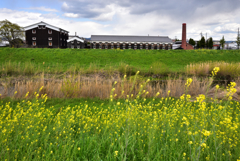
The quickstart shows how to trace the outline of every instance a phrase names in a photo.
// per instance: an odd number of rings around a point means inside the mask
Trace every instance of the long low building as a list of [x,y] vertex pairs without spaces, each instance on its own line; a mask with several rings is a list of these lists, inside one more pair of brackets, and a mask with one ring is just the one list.
[[172,40],[167,36],[131,36],[111,35],[91,35],[91,48],[96,49],[148,49],[156,50],[163,49],[165,50],[172,49]]

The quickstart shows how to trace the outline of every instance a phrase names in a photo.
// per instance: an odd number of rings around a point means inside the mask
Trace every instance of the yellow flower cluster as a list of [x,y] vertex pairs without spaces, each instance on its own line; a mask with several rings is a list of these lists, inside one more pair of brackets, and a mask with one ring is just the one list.
[[[104,158],[124,160],[126,157],[130,160],[137,158],[149,157],[148,160],[169,160],[169,156],[173,156],[176,161],[180,157],[185,159],[200,160],[212,160],[216,158],[235,160],[239,159],[240,155],[240,104],[231,100],[226,102],[221,101],[217,104],[214,102],[207,102],[205,95],[199,95],[194,102],[190,101],[191,95],[183,95],[180,99],[170,98],[172,97],[148,100],[144,99],[131,99],[131,94],[128,95],[126,100],[111,101],[106,104],[91,104],[86,101],[74,106],[69,106],[58,108],[52,107],[44,107],[48,96],[37,94],[33,101],[23,100],[16,105],[9,102],[5,104],[0,103],[0,145],[4,154],[2,159],[19,160],[31,160],[33,155],[36,160],[64,160],[68,156],[82,160],[89,158]],[[235,92],[235,83],[231,83],[228,89],[228,98]],[[189,79],[186,84],[188,87],[193,81]],[[113,88],[110,98],[113,98],[115,89]],[[138,94],[147,93],[142,88]]]
[[184,84],[188,87],[189,87],[193,80],[191,79],[193,78],[188,78],[186,83]]
[[233,100],[232,99],[233,94],[237,92],[236,87],[235,89],[236,83],[234,82],[230,82],[230,83],[227,89],[228,92],[226,96],[227,96],[229,100]]
[[212,76],[216,76],[217,74],[220,70],[220,68],[219,67],[215,67],[212,72]]

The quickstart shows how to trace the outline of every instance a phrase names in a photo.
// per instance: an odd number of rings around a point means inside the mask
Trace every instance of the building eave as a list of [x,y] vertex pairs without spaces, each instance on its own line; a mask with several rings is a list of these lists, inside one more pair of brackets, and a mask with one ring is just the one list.
[[58,32],[63,31],[69,33],[69,31],[63,29],[49,24],[42,21],[41,22],[31,25],[24,27],[25,32],[27,30],[28,30],[38,27],[40,25],[45,25],[46,27],[56,31],[60,31]]

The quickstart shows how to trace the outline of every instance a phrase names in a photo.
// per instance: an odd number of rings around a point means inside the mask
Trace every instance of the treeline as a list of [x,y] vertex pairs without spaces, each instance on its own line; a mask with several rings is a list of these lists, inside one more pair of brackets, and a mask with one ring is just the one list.
[[213,47],[213,40],[211,36],[207,41],[206,41],[204,37],[202,37],[200,41],[197,42],[197,44],[196,43],[191,37],[189,40],[189,44],[193,45],[193,46],[197,45],[197,49],[198,48],[207,48],[212,49]]

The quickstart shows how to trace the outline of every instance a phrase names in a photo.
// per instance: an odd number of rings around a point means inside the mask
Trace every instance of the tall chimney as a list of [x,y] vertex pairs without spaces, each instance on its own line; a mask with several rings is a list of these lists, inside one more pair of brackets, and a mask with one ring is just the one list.
[[187,49],[186,36],[186,23],[183,23],[182,26],[182,43],[181,47],[185,50]]

